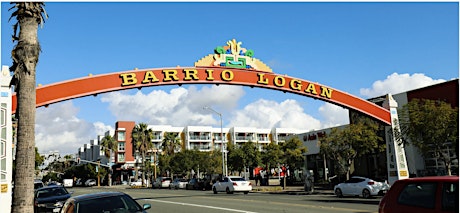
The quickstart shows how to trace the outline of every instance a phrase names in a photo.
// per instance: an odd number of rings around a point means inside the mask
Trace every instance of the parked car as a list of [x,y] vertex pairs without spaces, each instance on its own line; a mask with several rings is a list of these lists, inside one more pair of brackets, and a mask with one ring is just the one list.
[[177,178],[173,180],[169,185],[169,189],[185,189],[188,182],[186,179],[183,179]]
[[97,184],[96,180],[94,179],[89,179],[85,181],[85,186],[89,186],[88,187],[92,186],[96,186]]
[[152,185],[153,188],[169,188],[169,185],[172,181],[173,180],[169,177],[157,177],[153,184]]
[[44,212],[58,212],[61,208],[63,204],[71,195],[62,185],[54,185],[50,186],[47,186],[36,189],[34,193],[34,211],[35,213]]
[[342,183],[340,183],[334,186],[334,192],[337,197],[350,196],[360,196],[360,195],[364,198],[369,198],[378,195],[382,195],[388,190],[389,186],[386,182],[379,182],[369,178],[356,176],[353,176],[348,180]]
[[102,212],[119,213],[137,213],[139,212],[146,213],[145,209],[146,210],[151,208],[151,204],[145,204],[141,206],[130,196],[122,192],[97,192],[99,193],[85,194],[81,195],[72,197],[67,200],[64,204],[60,212],[65,213],[71,212],[76,213]]
[[34,182],[34,188],[35,190],[39,188],[44,187],[44,182],[43,184],[42,180],[35,179]]
[[379,204],[379,213],[401,213],[406,212],[429,213],[442,213],[459,212],[459,193],[458,189],[459,183],[459,176],[436,176],[434,177],[426,177],[402,179],[395,182],[390,189],[381,200]]
[[223,179],[218,181],[212,185],[212,189],[214,194],[216,194],[219,192],[226,192],[227,194],[231,194],[235,192],[243,192],[244,194],[248,194],[252,189],[252,183],[239,176],[227,176],[229,177],[224,177]]
[[189,190],[209,190],[213,187],[212,186],[211,182],[207,179],[191,178],[186,185],[186,189]]
[[134,181],[130,183],[130,186],[142,186],[142,181],[140,180],[136,181]]

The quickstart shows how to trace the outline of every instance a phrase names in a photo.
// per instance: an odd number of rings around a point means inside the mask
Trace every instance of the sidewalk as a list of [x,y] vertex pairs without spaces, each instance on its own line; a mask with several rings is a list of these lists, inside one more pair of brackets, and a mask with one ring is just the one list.
[[275,194],[280,194],[301,195],[317,194],[330,195],[334,195],[334,193],[332,189],[326,189],[320,186],[315,186],[313,192],[311,193],[304,191],[304,186],[286,186],[283,190],[283,187],[279,186],[257,186],[253,185],[253,189],[252,192],[257,192]]
[[[304,190],[304,186],[286,186],[284,190],[282,186],[277,185],[263,186],[259,186],[261,185],[256,186],[253,183],[253,189],[250,193],[260,193],[279,194],[300,195],[318,194],[327,195],[334,195],[334,193],[332,189],[328,189],[324,187],[320,186],[316,186],[315,185],[314,190],[312,193],[306,192]],[[145,187],[133,187],[125,185],[115,185],[111,186],[100,186],[103,188],[113,188],[126,189],[143,188],[147,188]]]

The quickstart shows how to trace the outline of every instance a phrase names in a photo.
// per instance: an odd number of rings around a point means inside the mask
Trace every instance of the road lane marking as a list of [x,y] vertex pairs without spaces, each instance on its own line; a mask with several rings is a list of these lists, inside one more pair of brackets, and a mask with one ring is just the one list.
[[228,211],[233,212],[250,213],[256,213],[258,212],[254,212],[243,210],[234,209],[226,208],[211,206],[195,204],[179,202],[166,201],[162,200],[152,199],[143,199],[145,200],[154,202],[158,202],[165,203],[181,205],[188,206],[192,206],[197,207],[214,209]]

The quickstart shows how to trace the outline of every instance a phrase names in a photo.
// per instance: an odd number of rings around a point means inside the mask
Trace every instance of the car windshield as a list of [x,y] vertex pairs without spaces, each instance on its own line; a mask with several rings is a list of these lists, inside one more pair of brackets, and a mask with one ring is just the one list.
[[143,210],[134,200],[129,197],[125,195],[120,195],[118,196],[106,197],[96,198],[89,200],[82,201],[77,204],[77,213],[133,213],[138,212]]
[[49,197],[65,195],[69,193],[63,188],[59,187],[55,188],[51,188],[39,190],[36,193],[36,198],[45,198]]

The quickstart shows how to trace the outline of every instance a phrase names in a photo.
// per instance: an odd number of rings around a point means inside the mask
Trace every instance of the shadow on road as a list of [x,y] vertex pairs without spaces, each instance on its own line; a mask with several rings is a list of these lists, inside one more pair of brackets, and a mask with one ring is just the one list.
[[361,204],[374,205],[378,205],[380,201],[380,199],[379,198],[361,199],[347,199],[342,198],[342,199],[324,200],[313,200],[309,199],[309,201],[313,201],[327,203],[348,203]]

